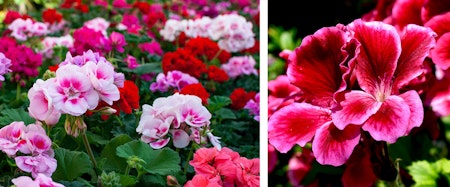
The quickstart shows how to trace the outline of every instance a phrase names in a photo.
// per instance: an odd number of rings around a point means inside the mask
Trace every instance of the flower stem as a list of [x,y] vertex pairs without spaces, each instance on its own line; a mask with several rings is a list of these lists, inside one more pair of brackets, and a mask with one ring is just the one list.
[[189,166],[189,162],[193,155],[194,145],[194,143],[192,143],[192,145],[190,149],[190,151],[186,160],[184,171],[184,175],[186,175],[188,166]]
[[[97,164],[91,148],[87,137],[86,132],[84,129],[81,133],[81,134],[83,141],[84,145],[89,156],[94,166],[94,168],[97,168]],[[94,170],[95,172],[95,169]]]

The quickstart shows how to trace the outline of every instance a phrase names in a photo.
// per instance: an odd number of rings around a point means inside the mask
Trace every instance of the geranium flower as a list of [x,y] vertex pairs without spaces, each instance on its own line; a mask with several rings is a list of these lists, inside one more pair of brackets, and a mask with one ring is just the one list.
[[30,100],[30,104],[28,108],[29,115],[35,119],[41,121],[45,122],[45,124],[50,125],[54,125],[59,121],[61,114],[53,105],[53,101],[48,89],[49,83],[50,81],[54,81],[57,79],[53,79],[46,81],[38,79],[33,85],[28,92],[28,99]]
[[22,122],[14,122],[10,124],[5,126],[0,129],[0,150],[7,154],[10,157],[14,156],[25,144],[26,146],[26,140],[23,140],[22,137],[25,133],[26,127],[24,123]]
[[34,181],[29,177],[27,176],[22,176],[11,180],[13,184],[17,187],[44,187],[42,186],[49,187],[63,187],[65,186],[61,184],[53,181],[52,178],[43,174],[38,174]]
[[206,89],[205,89],[201,83],[193,83],[195,84],[190,84],[183,87],[179,92],[180,94],[189,95],[194,95],[199,97],[200,98],[201,98],[203,106],[208,104],[208,99],[210,95]]
[[318,30],[314,34],[304,38],[301,46],[296,49],[289,57],[289,64],[287,74],[291,83],[300,88],[301,92],[300,97],[303,98],[304,103],[293,103],[280,109],[271,115],[268,125],[268,135],[269,141],[276,149],[282,153],[289,151],[296,144],[303,146],[312,140],[312,148],[314,155],[319,163],[338,166],[344,164],[351,154],[354,148],[359,141],[360,133],[360,129],[355,126],[349,126],[342,130],[337,129],[334,125],[332,121],[330,108],[334,105],[333,95],[337,92],[343,91],[348,83],[346,82],[349,71],[344,65],[352,63],[355,54],[357,50],[357,43],[349,37],[348,33],[338,27],[328,27]]
[[403,93],[399,92],[400,88],[418,76],[422,73],[421,65],[428,54],[430,49],[435,45],[434,33],[431,29],[414,25],[408,25],[403,33],[398,34],[394,27],[380,22],[375,22],[365,23],[360,20],[357,20],[348,26],[355,32],[355,38],[362,44],[361,53],[357,57],[355,67],[355,71],[356,77],[360,86],[363,91],[353,90],[342,94],[342,98],[339,98],[339,105],[335,110],[333,114],[333,121],[338,129],[344,129],[348,124],[362,125],[362,129],[369,132],[375,140],[391,143],[395,142],[398,138],[407,134],[413,128],[421,125],[423,118],[423,109],[422,102],[417,92],[413,90],[407,91]]
[[244,88],[235,88],[230,95],[231,103],[230,108],[237,110],[239,110],[245,107],[246,103],[250,100],[254,98],[257,93],[253,91],[251,91],[247,92]]
[[15,157],[15,161],[17,165],[17,167],[23,171],[27,172],[31,172],[32,175],[35,179],[38,175],[39,174],[43,174],[49,177],[51,176],[56,169],[57,165],[57,163],[56,159],[47,155],[43,154],[38,154],[40,155],[32,156],[19,156]]
[[91,110],[95,108],[98,104],[100,98],[97,92],[95,91],[89,78],[83,71],[81,67],[72,64],[68,64],[58,68],[56,72],[56,81],[49,81],[52,79],[46,80],[51,82],[49,82],[49,91],[50,95],[53,99],[54,107],[62,113],[69,114],[75,116],[79,116],[85,113],[88,109]]

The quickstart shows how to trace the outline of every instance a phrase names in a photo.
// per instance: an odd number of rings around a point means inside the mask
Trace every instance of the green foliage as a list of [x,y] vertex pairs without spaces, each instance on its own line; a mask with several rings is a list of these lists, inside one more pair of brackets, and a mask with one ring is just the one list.
[[59,180],[72,181],[84,174],[87,173],[93,169],[93,165],[89,158],[89,157],[86,153],[78,151],[72,151],[62,148],[58,148],[54,150],[55,154],[55,158],[57,161],[57,168],[51,177],[55,180]]
[[145,162],[141,165],[145,171],[151,174],[167,175],[180,170],[180,158],[178,154],[174,151],[168,148],[163,148],[159,150],[154,150],[147,144],[143,142],[138,140],[134,140],[118,147],[117,146],[116,152],[117,156],[122,158],[129,159],[134,156],[143,160]]

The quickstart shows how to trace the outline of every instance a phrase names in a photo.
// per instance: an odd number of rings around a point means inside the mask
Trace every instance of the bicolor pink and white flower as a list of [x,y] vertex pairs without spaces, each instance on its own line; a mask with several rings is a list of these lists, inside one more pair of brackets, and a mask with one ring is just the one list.
[[0,150],[5,153],[10,157],[14,156],[25,144],[26,146],[26,140],[22,139],[23,135],[25,134],[26,128],[25,124],[22,122],[14,122],[10,124],[5,126],[0,129]]
[[39,78],[33,85],[28,92],[28,99],[30,100],[30,104],[28,108],[29,115],[35,119],[44,122],[48,125],[54,125],[59,121],[61,114],[53,105],[53,100],[49,92],[48,84],[52,81],[56,81],[56,79],[52,79],[48,81],[44,81]]
[[175,88],[176,90],[180,90],[184,87],[188,85],[198,83],[198,80],[190,75],[177,70],[173,70],[175,71],[168,71],[166,76],[164,73],[159,73],[156,78],[156,82],[153,82],[150,86],[150,90],[153,92],[158,91],[165,92],[169,90],[171,88]]
[[15,20],[8,26],[8,29],[12,31],[10,36],[12,36],[18,40],[23,41],[27,40],[29,37],[42,36],[43,36],[49,33],[49,31],[46,24],[41,22],[36,22],[31,19],[25,19],[19,18]]
[[185,148],[191,140],[201,144],[200,138],[205,141],[209,139],[212,144],[220,150],[219,138],[205,132],[209,130],[211,115],[207,109],[203,106],[200,98],[192,95],[186,95],[175,93],[174,95],[167,97],[161,97],[154,100],[153,105],[144,104],[142,107],[143,111],[139,124],[136,130],[139,134],[143,134],[141,138],[144,142],[148,143],[154,148],[158,149],[164,147],[169,142],[170,138],[168,135],[170,133],[173,140],[173,145],[178,148]]
[[39,154],[41,155],[31,156],[21,156],[15,157],[15,161],[19,169],[23,171],[31,173],[34,178],[36,178],[38,174],[43,174],[49,177],[51,176],[56,169],[57,165],[57,162],[55,158],[49,156],[44,154]]
[[0,81],[4,81],[5,79],[4,75],[11,72],[13,71],[9,68],[12,66],[11,60],[5,56],[1,51],[0,54]]
[[11,180],[13,184],[17,187],[43,187],[41,186],[50,187],[63,187],[65,186],[61,184],[53,181],[52,178],[43,174],[37,174],[37,176],[34,181],[32,178],[31,178],[27,176],[21,176],[17,178],[15,178]]
[[49,83],[48,89],[53,102],[55,109],[60,111],[61,113],[68,114],[75,116],[79,116],[83,114],[88,110],[92,110],[96,108],[98,104],[100,98],[98,93],[94,89],[89,76],[84,72],[82,68],[76,65],[70,64],[62,66],[56,71],[56,78],[48,79]]
[[258,71],[255,68],[256,63],[255,59],[251,56],[235,56],[231,58],[230,58],[226,64],[222,64],[221,67],[228,75],[229,77],[234,78],[235,78],[241,75],[258,75]]

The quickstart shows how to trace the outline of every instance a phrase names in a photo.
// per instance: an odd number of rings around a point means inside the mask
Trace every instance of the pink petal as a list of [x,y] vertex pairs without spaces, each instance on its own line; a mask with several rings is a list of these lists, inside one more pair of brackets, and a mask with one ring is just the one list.
[[326,123],[326,122],[331,121],[330,116],[330,111],[326,109],[305,103],[294,103],[284,107],[272,115],[268,123],[268,135],[269,141],[279,152],[285,153],[288,151],[296,144],[303,146],[311,140],[315,133],[318,128]]
[[402,51],[400,57],[398,61],[397,68],[395,72],[394,91],[399,89],[410,81],[422,74],[423,70],[422,68],[424,59],[428,56],[430,49],[435,46],[436,43],[434,38],[436,34],[429,28],[419,26],[410,24],[406,27],[404,32],[401,37],[402,45]]
[[409,106],[401,97],[392,95],[388,97],[382,104],[378,112],[369,118],[362,127],[364,131],[368,131],[373,138],[378,141],[385,141],[389,143],[394,143],[399,137],[404,136],[407,130],[409,121],[411,114]]
[[355,125],[351,125],[347,126],[344,130],[340,130],[337,128],[330,122],[318,129],[314,139],[312,145],[313,152],[317,160],[320,164],[327,165],[339,166],[345,163],[352,153],[355,146],[359,143],[360,137],[360,126]]
[[411,90],[400,95],[398,96],[401,97],[409,106],[410,112],[411,114],[409,118],[409,121],[406,133],[405,135],[409,134],[409,133],[414,127],[418,127],[422,124],[424,117],[424,108],[421,99],[419,95],[416,91]]
[[361,43],[360,52],[357,58],[356,69],[355,69],[358,82],[363,90],[373,95],[379,88],[380,83],[385,83],[390,82],[394,73],[401,50],[401,45],[400,38],[396,30],[393,26],[380,22],[364,22],[359,19],[350,24],[349,27],[354,30],[356,39]]
[[339,89],[342,83],[343,70],[341,70],[340,64],[343,63],[348,55],[342,49],[346,43],[347,39],[345,32],[335,27],[329,27],[318,30],[315,34],[303,38],[302,45],[293,52],[289,58],[289,66],[287,72],[290,81],[304,92],[306,98],[312,100],[313,104],[325,107],[329,106],[332,99],[333,93]]
[[402,30],[407,24],[411,24],[422,25],[421,12],[422,7],[423,3],[424,0],[397,0],[394,5],[392,9],[392,16],[395,21],[395,22],[400,28],[398,29]]
[[152,142],[151,141],[150,146],[155,149],[160,149],[167,145],[169,143],[170,139],[171,138],[167,138],[165,139],[161,139],[154,142]]
[[450,12],[443,14],[434,16],[434,17],[424,24],[425,27],[428,27],[432,29],[439,37],[448,32],[450,32]]
[[422,18],[423,22],[425,22],[434,17],[450,10],[450,0],[424,0],[424,2],[422,10]]
[[183,130],[171,130],[172,137],[173,139],[173,143],[176,148],[183,148],[187,146],[190,142],[190,139],[188,134]]
[[371,95],[365,92],[361,91],[351,91],[344,94],[344,97],[337,108],[333,109],[332,117],[334,123],[338,129],[344,129],[347,125],[351,124],[360,125],[364,123],[367,119],[378,111],[381,106],[381,102],[376,101],[376,99]]
[[431,57],[434,63],[440,68],[444,70],[448,69],[450,66],[450,32],[443,35],[437,40],[436,47],[432,50],[431,51]]

